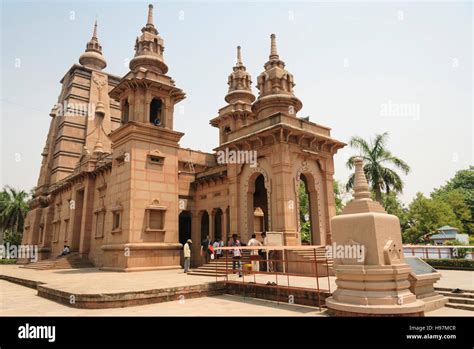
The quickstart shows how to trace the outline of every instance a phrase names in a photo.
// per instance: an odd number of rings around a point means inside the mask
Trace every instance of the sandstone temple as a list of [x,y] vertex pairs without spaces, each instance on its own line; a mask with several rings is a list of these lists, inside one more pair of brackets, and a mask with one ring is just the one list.
[[[84,52],[61,80],[62,87],[57,102],[51,111],[51,122],[42,155],[41,169],[25,225],[23,244],[39,245],[41,259],[57,256],[65,245],[105,270],[128,271],[173,268],[180,267],[183,242],[190,238],[194,241],[192,262],[195,267],[203,263],[199,254],[200,242],[206,235],[226,241],[234,233],[245,243],[253,232],[279,233],[282,245],[301,245],[298,190],[302,181],[305,185],[310,202],[311,245],[324,245],[332,243],[330,221],[335,214],[335,201],[333,192],[334,154],[346,144],[331,137],[330,128],[316,124],[297,115],[303,104],[294,94],[294,78],[279,55],[275,35],[271,35],[270,53],[262,73],[256,78],[257,96],[252,92],[252,79],[241,58],[241,48],[237,47],[237,59],[228,77],[225,103],[210,120],[210,125],[219,129],[218,146],[210,153],[181,148],[179,143],[184,134],[173,127],[174,107],[187,96],[168,74],[168,68],[164,58],[164,42],[153,22],[153,8],[150,4],[146,23],[135,43],[135,54],[129,65],[129,72],[121,78],[103,71],[107,65],[97,34],[97,23]],[[256,156],[253,162],[219,161],[219,152],[235,153],[254,152]]]

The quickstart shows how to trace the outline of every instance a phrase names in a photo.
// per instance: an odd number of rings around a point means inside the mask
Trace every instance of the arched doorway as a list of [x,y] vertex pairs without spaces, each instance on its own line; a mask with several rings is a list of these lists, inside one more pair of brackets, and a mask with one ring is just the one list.
[[209,234],[209,215],[207,211],[202,211],[201,218],[201,241],[203,241]]
[[253,180],[252,176],[249,180],[249,187],[247,198],[248,202],[247,211],[248,209],[247,215],[248,235],[244,238],[249,239],[251,235],[255,232],[254,221],[255,223],[255,212],[257,208],[263,213],[262,226],[261,224],[262,231],[268,231],[269,223],[268,196],[267,190],[265,186],[265,180],[264,176],[260,172]]
[[217,239],[218,240],[222,239],[222,220],[223,212],[220,208],[216,208],[214,212],[214,234],[213,239]]
[[319,228],[318,216],[317,193],[315,187],[315,181],[312,175],[307,173],[302,173],[299,179],[298,198],[299,208],[298,217],[299,221],[301,244],[315,244],[317,245],[321,243],[321,238],[319,234]]
[[190,211],[182,211],[179,215],[179,242],[184,245],[188,239],[191,239],[191,226],[192,220]]
[[301,244],[305,244],[308,245],[312,244],[312,236],[311,203],[310,197],[308,189],[308,184],[306,176],[303,174],[300,175],[298,198],[299,202],[299,220],[300,234]]

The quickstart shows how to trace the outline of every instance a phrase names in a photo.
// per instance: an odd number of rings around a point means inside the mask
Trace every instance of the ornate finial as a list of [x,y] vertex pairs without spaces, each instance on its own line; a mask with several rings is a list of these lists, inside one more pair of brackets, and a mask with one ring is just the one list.
[[106,62],[102,54],[102,48],[98,40],[97,33],[97,29],[98,25],[96,18],[94,26],[92,37],[88,43],[87,42],[85,53],[82,54],[79,59],[80,64],[90,68],[101,70],[106,67]]
[[237,63],[236,65],[238,66],[243,65],[241,55],[241,46],[237,46]]
[[153,25],[151,26],[155,25],[153,23],[153,5],[151,4],[149,4],[148,9],[149,7],[148,12],[147,26],[148,25]]
[[97,40],[97,17],[95,21],[94,28],[92,38]]
[[276,36],[275,34],[271,34],[271,45],[270,60],[275,59],[279,59],[279,56],[277,50],[276,40]]
[[363,166],[363,158],[356,158],[354,161],[355,165],[355,169],[354,190],[354,196],[356,200],[361,200],[366,199],[371,200],[368,182],[364,173]]

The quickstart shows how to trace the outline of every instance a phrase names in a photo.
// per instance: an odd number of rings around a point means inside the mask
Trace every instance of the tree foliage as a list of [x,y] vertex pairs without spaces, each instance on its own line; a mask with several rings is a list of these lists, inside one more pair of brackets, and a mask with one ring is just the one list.
[[[388,137],[388,132],[381,134],[377,134],[373,140],[367,141],[360,137],[354,137],[349,141],[350,146],[359,151],[359,155],[351,156],[347,161],[346,165],[349,169],[353,169],[355,165],[355,160],[358,156],[364,160],[364,172],[371,188],[375,193],[375,199],[382,204],[382,192],[389,194],[390,192],[401,193],[403,190],[403,182],[396,170],[402,171],[405,175],[409,173],[410,169],[409,165],[405,162],[391,153],[387,148],[386,144]],[[346,186],[347,191],[354,186],[355,173],[350,176]]]

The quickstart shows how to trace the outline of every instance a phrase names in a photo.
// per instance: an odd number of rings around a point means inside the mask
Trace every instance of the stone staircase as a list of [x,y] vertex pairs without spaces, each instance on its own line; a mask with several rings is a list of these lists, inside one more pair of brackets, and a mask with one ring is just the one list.
[[462,290],[461,289],[459,293],[454,291],[453,289],[445,288],[434,288],[438,293],[448,298],[448,301],[445,306],[452,308],[473,311],[474,313],[474,291]]
[[315,250],[288,250],[288,256],[289,260],[301,260],[306,262],[298,264],[294,262],[289,264],[289,268],[290,272],[294,272],[300,274],[307,274],[313,276],[315,275],[314,265],[310,263],[307,263],[307,261],[312,261],[317,260],[318,274],[320,276],[327,276],[329,271],[329,275],[334,275],[334,260],[330,257],[326,257],[326,248],[319,248]]
[[68,269],[89,268],[94,268],[94,264],[85,257],[78,253],[72,253],[65,256],[52,258],[43,260],[33,263],[27,264],[21,267],[23,268],[41,270]]
[[[226,258],[224,257],[217,259],[212,260],[208,263],[204,264],[196,269],[192,269],[188,274],[191,275],[221,277],[226,276],[226,273],[232,274],[232,258],[229,256],[227,260],[227,266],[226,263]],[[241,265],[250,263],[250,251],[244,250],[242,253]]]
[[[325,248],[316,249],[316,258],[315,255],[314,250],[289,250],[288,255],[289,260],[295,260],[314,261],[316,259],[322,263],[318,263],[318,274],[320,277],[327,276],[329,270],[329,275],[334,275],[333,267],[335,263],[331,257],[326,259]],[[227,271],[228,274],[232,274],[232,260],[229,256],[226,267],[226,259],[222,258],[215,260],[211,260],[210,263],[205,264],[189,272],[188,275],[215,276],[225,276]],[[298,274],[307,274],[313,276],[315,276],[314,265],[310,263],[293,263],[289,262],[288,267],[289,271]],[[250,264],[250,251],[243,250],[241,264]]]

